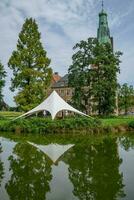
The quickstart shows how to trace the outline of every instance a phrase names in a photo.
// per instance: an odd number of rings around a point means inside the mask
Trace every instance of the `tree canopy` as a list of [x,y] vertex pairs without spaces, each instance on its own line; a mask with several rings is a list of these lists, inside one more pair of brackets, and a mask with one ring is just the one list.
[[2,92],[3,88],[5,85],[5,81],[6,73],[4,69],[4,67],[0,61],[0,111],[2,109],[3,103],[3,96]]
[[112,46],[108,43],[104,44],[101,44],[95,39],[90,38],[86,41],[81,41],[80,43],[76,44],[74,48],[75,52],[72,58],[72,64],[69,68],[69,85],[74,88],[73,103],[80,109],[84,108],[86,112],[88,108],[88,112],[97,113],[101,115],[106,115],[113,114],[116,107],[116,93],[118,84],[117,81],[117,75],[120,71],[119,67],[120,61],[121,52],[113,52]]
[[23,110],[26,111],[34,107],[44,99],[46,94],[47,88],[49,87],[51,80],[52,71],[50,67],[49,68],[50,63],[50,59],[47,56],[47,52],[45,51],[41,42],[41,34],[39,33],[38,26],[35,20],[31,18],[30,19],[26,19],[21,31],[19,35],[19,37],[17,45],[17,50],[13,51],[8,63],[9,68],[13,70],[13,77],[11,81],[12,82],[11,89],[13,91],[18,90],[18,94],[15,97],[15,101],[18,107],[19,107]]
[[119,100],[119,108],[120,112],[122,111],[126,112],[124,113],[127,114],[129,110],[133,105],[134,107],[134,89],[132,85],[129,86],[126,82],[125,84],[124,84],[121,86],[119,86],[118,98]]

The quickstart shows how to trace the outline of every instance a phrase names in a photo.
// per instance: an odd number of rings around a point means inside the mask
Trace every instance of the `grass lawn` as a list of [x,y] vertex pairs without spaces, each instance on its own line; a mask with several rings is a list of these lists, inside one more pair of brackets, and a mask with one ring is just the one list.
[[17,117],[21,115],[22,113],[21,112],[17,112],[5,111],[0,111],[0,117],[4,117],[6,119],[12,119]]
[[114,126],[127,124],[132,121],[134,121],[134,116],[118,116],[120,117],[110,118],[101,119],[103,125],[105,126],[109,125]]

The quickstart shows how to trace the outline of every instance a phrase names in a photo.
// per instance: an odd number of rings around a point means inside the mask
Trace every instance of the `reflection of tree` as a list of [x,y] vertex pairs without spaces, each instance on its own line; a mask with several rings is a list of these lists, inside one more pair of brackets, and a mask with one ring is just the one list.
[[[4,170],[3,163],[0,158],[0,184],[1,186],[1,181],[2,181],[4,174]],[[0,153],[2,153],[2,146],[0,142]]]
[[127,137],[123,136],[125,137],[120,137],[119,140],[122,147],[127,151],[129,151],[129,149],[134,149],[134,137],[128,136]]
[[105,139],[104,141],[97,145],[86,145],[88,146],[80,145],[76,145],[73,149],[72,151],[68,152],[64,159],[64,161],[68,163],[69,165],[69,177],[74,186],[74,190],[73,191],[74,195],[78,197],[81,200],[115,200],[119,197],[123,197],[124,196],[123,187],[124,187],[122,181],[123,177],[121,173],[119,171],[119,167],[122,161],[119,157],[118,152],[117,146],[116,139],[112,139],[108,138],[110,139]]
[[52,178],[51,171],[51,162],[46,158],[44,154],[40,152],[34,147],[28,144],[24,143],[18,143],[14,149],[14,155],[10,156],[9,161],[10,159],[10,169],[12,173],[10,181],[6,184],[6,188],[11,200],[45,200],[46,193],[50,190],[49,183]]

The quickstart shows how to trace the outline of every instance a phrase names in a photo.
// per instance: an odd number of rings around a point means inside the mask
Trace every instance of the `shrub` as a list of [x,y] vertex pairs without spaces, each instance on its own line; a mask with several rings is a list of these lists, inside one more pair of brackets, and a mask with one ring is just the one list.
[[129,122],[128,127],[130,128],[134,128],[134,121],[130,121],[132,122]]
[[77,131],[84,130],[90,130],[93,128],[97,128],[101,126],[101,121],[99,120],[79,117],[73,118],[57,119],[52,121],[50,118],[38,118],[34,117],[32,118],[24,119],[20,119],[13,121],[9,121],[2,124],[0,124],[0,130],[3,131],[14,132],[33,133],[39,133],[43,134],[52,133],[58,133],[63,132],[61,133],[71,130]]

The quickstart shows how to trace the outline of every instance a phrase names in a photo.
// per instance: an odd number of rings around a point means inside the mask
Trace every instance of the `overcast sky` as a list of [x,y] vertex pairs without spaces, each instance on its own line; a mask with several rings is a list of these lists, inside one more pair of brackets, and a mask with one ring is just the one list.
[[[12,75],[11,71],[7,68],[7,63],[11,55],[12,51],[16,49],[16,44],[18,39],[18,35],[21,30],[24,20],[28,17],[32,17],[36,19],[38,23],[42,38],[42,42],[44,46],[48,53],[48,57],[51,58],[51,66],[54,71],[58,71],[62,76],[67,72],[68,68],[71,63],[72,49],[76,42],[78,42],[83,39],[96,36],[97,32],[98,24],[98,14],[101,9],[101,0],[1,0],[0,3],[0,60],[4,65],[6,69],[8,76],[6,82],[6,86],[4,90],[5,100],[9,105],[13,106],[13,94],[9,91],[10,84],[10,80]],[[121,73],[119,76],[119,82],[122,83],[126,82],[134,85],[134,21],[134,0],[128,0],[130,1],[122,0],[105,0],[105,9],[108,14],[109,25],[111,34],[114,38],[114,46],[115,50],[119,50],[123,52],[121,68]]]

